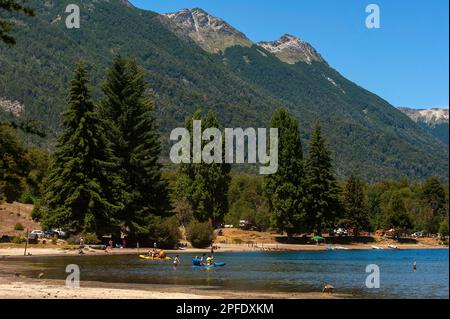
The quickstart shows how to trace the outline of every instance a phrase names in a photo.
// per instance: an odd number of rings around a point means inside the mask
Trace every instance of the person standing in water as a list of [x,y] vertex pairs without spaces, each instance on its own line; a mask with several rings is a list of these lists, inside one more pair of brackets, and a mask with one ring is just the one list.
[[173,264],[174,266],[178,266],[180,263],[179,255],[176,255],[174,259]]
[[413,262],[413,269],[415,272],[417,268],[417,264],[415,260]]

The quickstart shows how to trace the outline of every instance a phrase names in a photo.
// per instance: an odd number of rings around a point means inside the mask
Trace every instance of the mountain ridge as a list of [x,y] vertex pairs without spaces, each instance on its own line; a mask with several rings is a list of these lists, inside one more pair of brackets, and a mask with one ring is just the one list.
[[147,71],[147,77],[155,102],[155,114],[161,126],[162,140],[165,151],[170,144],[168,133],[175,127],[183,126],[185,118],[200,108],[204,111],[213,110],[224,127],[268,127],[272,113],[276,108],[286,107],[299,121],[303,145],[307,151],[310,134],[315,121],[320,120],[335,159],[335,168],[339,177],[357,174],[369,181],[407,176],[418,180],[434,174],[448,180],[448,153],[435,138],[386,101],[345,78],[325,63],[313,60],[308,63],[302,61],[292,64],[283,62],[274,54],[254,43],[250,46],[233,45],[214,53],[205,50],[184,33],[173,31],[178,27],[166,17],[153,12],[130,7],[122,1],[100,1],[86,0],[82,2],[82,28],[78,30],[67,30],[62,20],[52,23],[58,15],[64,15],[65,7],[71,0],[47,1],[48,6],[37,0],[30,0],[30,5],[36,9],[37,18],[16,18],[22,24],[15,33],[19,43],[11,49],[0,48],[0,97],[10,101],[17,101],[25,108],[21,116],[40,120],[57,134],[60,130],[60,113],[64,110],[67,84],[76,61],[80,59],[87,61],[96,99],[101,98],[100,86],[104,79],[106,69],[115,54],[135,56]]

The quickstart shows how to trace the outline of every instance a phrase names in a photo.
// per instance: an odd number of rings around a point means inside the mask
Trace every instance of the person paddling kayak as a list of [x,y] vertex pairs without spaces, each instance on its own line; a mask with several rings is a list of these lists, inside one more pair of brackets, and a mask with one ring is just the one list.
[[198,256],[194,256],[196,257],[192,260],[194,266],[201,266],[201,261]]
[[206,259],[206,264],[208,265],[212,265],[214,262],[214,258],[212,256],[208,256]]

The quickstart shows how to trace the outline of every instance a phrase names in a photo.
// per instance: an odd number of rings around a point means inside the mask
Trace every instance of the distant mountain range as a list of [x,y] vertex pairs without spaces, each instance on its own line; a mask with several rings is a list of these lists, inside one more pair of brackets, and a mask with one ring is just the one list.
[[449,109],[443,108],[421,109],[415,109],[404,107],[399,107],[400,110],[411,118],[415,122],[429,132],[438,139],[444,143],[448,145],[449,143]]
[[[357,174],[369,181],[407,176],[418,180],[435,174],[448,181],[448,147],[388,102],[345,78],[330,66],[311,45],[291,35],[285,35],[276,41],[255,43],[223,20],[212,16],[200,9],[185,10],[163,15],[135,8],[127,0],[29,0],[28,4],[36,9],[37,17],[5,16],[16,23],[18,44],[10,49],[0,44],[0,101],[9,111],[0,111],[0,117],[18,116],[42,121],[52,133],[46,143],[52,143],[61,130],[60,115],[66,106],[67,85],[76,61],[82,59],[88,62],[96,99],[101,97],[100,85],[105,78],[105,71],[115,54],[134,55],[148,72],[147,78],[154,96],[156,114],[160,123],[166,158],[169,144],[168,132],[184,123],[185,118],[198,109],[215,111],[223,127],[268,127],[272,113],[276,108],[285,107],[299,120],[302,139],[306,151],[312,127],[318,119],[321,123],[335,159],[335,169],[339,177]],[[82,18],[80,30],[70,30],[65,27],[65,7],[72,3],[80,4]]]

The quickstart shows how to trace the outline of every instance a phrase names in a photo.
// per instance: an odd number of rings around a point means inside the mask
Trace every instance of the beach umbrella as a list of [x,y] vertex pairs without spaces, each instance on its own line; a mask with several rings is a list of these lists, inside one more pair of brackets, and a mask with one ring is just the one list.
[[320,236],[315,236],[311,238],[317,242],[326,240],[322,237]]

